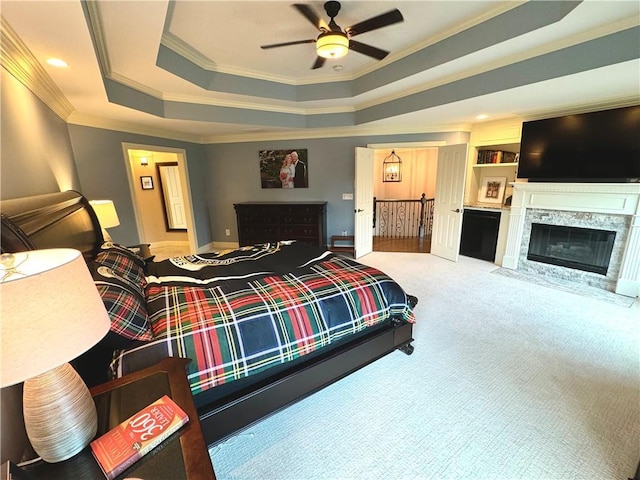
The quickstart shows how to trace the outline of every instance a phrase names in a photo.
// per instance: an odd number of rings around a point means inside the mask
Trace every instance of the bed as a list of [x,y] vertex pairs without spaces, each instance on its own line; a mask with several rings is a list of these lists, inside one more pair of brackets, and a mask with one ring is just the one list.
[[66,247],[81,250],[112,319],[112,329],[100,343],[72,363],[89,386],[151,365],[169,355],[193,359],[187,373],[207,445],[214,444],[397,349],[412,354],[413,312],[417,299],[405,293],[399,285],[382,272],[354,260],[295,241],[250,246],[234,250],[187,256],[149,263],[124,246],[105,242],[97,219],[86,198],[77,192],[71,191],[1,201],[0,206],[2,217],[1,244],[3,253],[37,249]]

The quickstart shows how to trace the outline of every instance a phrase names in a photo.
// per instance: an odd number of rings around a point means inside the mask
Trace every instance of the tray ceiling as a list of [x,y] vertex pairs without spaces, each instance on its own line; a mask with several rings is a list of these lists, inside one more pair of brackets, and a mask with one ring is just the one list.
[[[468,129],[481,112],[493,120],[517,116],[524,119],[552,114],[640,102],[640,3],[636,1],[530,2],[459,1],[344,2],[336,20],[343,28],[397,7],[406,21],[357,36],[357,40],[392,52],[382,62],[354,52],[339,60],[328,60],[322,69],[310,70],[316,57],[313,43],[263,50],[260,45],[316,37],[314,26],[287,2],[159,1],[42,2],[2,1],[3,28],[38,61],[70,106],[67,122],[127,130],[205,142],[242,140],[249,138],[289,138],[366,133],[393,133]],[[70,66],[64,70],[45,64],[48,57],[62,57]],[[324,19],[323,2],[305,2]],[[8,54],[3,40],[3,57]]]

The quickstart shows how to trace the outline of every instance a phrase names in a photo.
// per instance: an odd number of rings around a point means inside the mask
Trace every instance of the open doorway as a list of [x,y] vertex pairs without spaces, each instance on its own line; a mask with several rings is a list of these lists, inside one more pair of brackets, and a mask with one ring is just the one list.
[[374,199],[373,251],[430,253],[431,249],[431,230],[437,171],[438,148],[445,142],[428,142],[416,144],[370,145],[374,150],[374,179],[373,183]]
[[195,223],[193,218],[190,187],[186,166],[186,152],[180,149],[123,143],[124,158],[128,173],[129,184],[140,243],[149,244],[152,255],[158,260],[173,256],[186,255],[197,251]]

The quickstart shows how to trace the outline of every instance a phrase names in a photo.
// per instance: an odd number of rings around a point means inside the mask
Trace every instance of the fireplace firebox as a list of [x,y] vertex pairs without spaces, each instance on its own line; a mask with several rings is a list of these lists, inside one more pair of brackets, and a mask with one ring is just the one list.
[[527,259],[534,261],[606,275],[608,268],[614,243],[616,232],[612,231],[536,223],[532,223],[530,240]]

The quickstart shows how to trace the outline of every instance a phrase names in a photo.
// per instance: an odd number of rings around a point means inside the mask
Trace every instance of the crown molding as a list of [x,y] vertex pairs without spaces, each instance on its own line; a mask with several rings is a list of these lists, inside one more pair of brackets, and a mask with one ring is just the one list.
[[[188,103],[301,115],[341,113],[350,113],[401,99],[410,95],[421,93],[434,88],[468,78],[500,68],[537,57],[638,26],[640,21],[634,18],[629,18],[604,26],[579,33],[569,38],[563,39],[505,57],[462,71],[435,79],[404,90],[348,107],[330,107],[307,109],[289,106],[266,104],[262,102],[218,100],[200,96],[186,95],[163,94],[145,85],[113,72],[108,76],[113,80],[159,99]],[[294,85],[306,82],[293,82],[282,77],[270,76],[251,71],[219,67],[185,42],[169,32],[164,32],[161,43],[203,68],[215,71]],[[485,21],[520,5],[521,2],[504,5],[494,10],[440,34],[413,48],[376,64],[372,71],[437,42]],[[104,58],[107,65],[106,49],[99,47],[99,51],[104,50]],[[97,26],[100,18],[96,17]]]
[[87,1],[82,2],[86,15],[87,19],[90,25],[89,32],[93,39],[94,47],[96,51],[96,57],[103,75],[109,77],[113,74],[109,57],[107,45],[105,37],[102,19],[99,9],[99,2]]
[[9,24],[4,17],[0,17],[0,35],[1,39],[0,56],[0,62],[5,69],[49,107],[52,111],[65,121],[75,109],[39,62]]
[[199,67],[210,71],[280,83],[294,86],[327,83],[333,83],[337,81],[351,81],[391,64],[401,59],[449,37],[488,20],[525,3],[525,0],[519,0],[502,4],[495,8],[478,16],[461,23],[424,41],[398,52],[392,53],[382,60],[351,74],[333,75],[322,78],[314,77],[300,78],[296,80],[289,77],[274,75],[249,69],[243,69],[228,65],[217,64],[186,42],[165,28],[160,43]]
[[249,69],[236,67],[229,65],[221,65],[214,62],[189,44],[171,32],[164,31],[160,43],[167,48],[203,69],[208,71],[249,78],[278,83],[291,86],[310,85],[322,83],[333,83],[337,81],[347,81],[354,80],[358,76],[349,74],[333,75],[322,78],[312,77],[302,78],[295,80],[289,77],[271,74]]
[[159,128],[145,127],[134,123],[117,121],[100,117],[74,113],[67,119],[67,123],[83,126],[157,137],[198,144],[213,144],[257,142],[352,137],[364,136],[425,134],[432,133],[461,132],[470,132],[474,129],[511,125],[516,123],[553,117],[636,105],[640,104],[640,98],[634,97],[624,97],[595,104],[591,103],[579,104],[559,110],[539,112],[532,112],[521,119],[517,118],[507,118],[484,122],[444,125],[418,126],[414,125],[382,126],[362,126],[331,128],[313,130],[269,132],[249,131],[244,133],[223,135],[195,135]]
[[352,137],[369,136],[381,136],[455,132],[470,132],[471,124],[457,124],[451,125],[409,126],[405,125],[391,126],[363,126],[345,127],[298,131],[266,132],[267,133],[251,132],[228,135],[212,135],[204,137],[204,143],[211,144],[260,142],[273,141]]
[[179,132],[173,130],[144,126],[131,122],[126,122],[75,112],[66,120],[68,124],[109,130],[150,136],[199,144],[200,143],[205,143],[202,136]]
[[[158,99],[167,99],[161,91],[152,88],[145,84],[136,81],[118,73],[113,71],[106,77],[118,83]],[[183,96],[182,102],[183,101],[190,103],[201,103],[203,99],[195,97],[191,97],[191,100],[186,100],[187,96]]]
[[549,111],[535,111],[523,116],[523,121],[531,121],[563,116],[594,112],[604,110],[640,105],[640,96],[634,96],[630,97],[622,97],[608,100],[597,103],[592,102],[588,103],[576,104],[566,108]]
[[418,52],[473,27],[526,3],[526,0],[515,0],[510,2],[506,2],[493,9],[441,32],[403,50],[398,52],[392,52],[386,58],[363,69],[353,76],[353,79],[366,75]]
[[436,79],[402,91],[356,105],[356,111],[401,99],[407,96],[423,92],[441,86],[449,84],[504,67],[577,45],[626,30],[640,25],[640,19],[631,18],[622,20],[614,23],[580,33],[569,38],[560,40],[508,56],[462,71],[449,75],[440,77]]
[[244,133],[223,135],[195,135],[159,128],[148,127],[130,122],[123,122],[96,116],[81,114],[75,112],[68,118],[67,123],[76,125],[157,137],[198,144],[238,143],[312,139],[323,138],[334,138],[385,135],[402,135],[453,132],[469,132],[472,124],[446,125],[425,127],[421,126],[371,126],[339,127],[313,130],[268,132],[248,131]]

